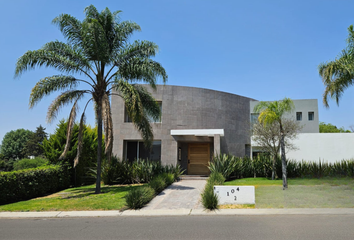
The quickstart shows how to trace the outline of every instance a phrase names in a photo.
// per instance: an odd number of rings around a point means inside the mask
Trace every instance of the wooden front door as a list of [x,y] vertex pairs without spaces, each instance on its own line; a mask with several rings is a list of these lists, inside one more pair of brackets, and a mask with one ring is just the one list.
[[190,143],[188,146],[188,174],[191,175],[209,175],[210,171],[209,172],[208,166],[210,159],[210,144],[208,143]]

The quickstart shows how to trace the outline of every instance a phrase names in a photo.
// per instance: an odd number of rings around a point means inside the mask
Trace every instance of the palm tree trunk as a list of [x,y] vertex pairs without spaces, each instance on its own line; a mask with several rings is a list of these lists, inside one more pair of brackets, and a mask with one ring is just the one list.
[[100,194],[101,188],[101,168],[102,148],[102,102],[100,101],[96,103],[97,105],[96,111],[97,117],[97,125],[98,129],[97,131],[98,135],[97,140],[98,145],[97,148],[97,168],[96,185],[95,194]]
[[284,135],[282,131],[281,136],[281,152],[282,168],[282,174],[283,186],[283,190],[287,189],[288,188],[287,177],[287,166],[285,152],[285,150]]
[[272,180],[275,180],[275,175],[276,161],[276,157],[274,154],[273,158],[272,169]]

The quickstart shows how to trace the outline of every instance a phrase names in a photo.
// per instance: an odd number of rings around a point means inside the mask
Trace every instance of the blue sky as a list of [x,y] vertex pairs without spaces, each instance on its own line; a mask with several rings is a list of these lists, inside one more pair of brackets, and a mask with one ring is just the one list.
[[[142,31],[135,34],[132,39],[150,40],[159,45],[159,54],[154,58],[164,66],[169,76],[168,84],[214,89],[241,95],[261,100],[277,100],[287,97],[294,99],[319,99],[319,120],[347,128],[354,124],[353,87],[348,89],[341,100],[339,107],[332,100],[329,109],[323,108],[322,97],[324,87],[318,74],[317,67],[321,62],[332,60],[345,48],[348,27],[354,23],[354,1],[314,1],[297,0],[291,1],[254,1],[222,0],[218,1],[196,0],[104,1],[35,1],[0,1],[0,8],[3,12],[0,16],[1,35],[0,42],[0,65],[1,69],[0,86],[0,142],[7,131],[23,128],[34,131],[40,123],[52,134],[59,120],[67,117],[70,109],[63,109],[57,120],[50,124],[46,123],[46,110],[57,94],[47,97],[33,109],[28,109],[28,100],[32,88],[39,79],[59,73],[52,69],[38,69],[25,73],[19,79],[14,79],[14,69],[17,58],[29,50],[37,50],[47,42],[55,40],[64,40],[57,27],[51,24],[52,19],[62,13],[68,13],[82,20],[84,16],[83,9],[93,3],[100,11],[107,6],[111,11],[122,10],[121,19],[134,21],[141,26]],[[94,126],[94,115],[92,109],[88,113],[88,123]]]

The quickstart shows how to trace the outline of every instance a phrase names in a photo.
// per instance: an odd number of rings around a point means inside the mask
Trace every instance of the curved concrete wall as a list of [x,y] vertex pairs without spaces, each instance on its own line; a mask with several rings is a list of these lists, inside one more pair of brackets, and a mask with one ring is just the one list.
[[[177,138],[170,135],[170,129],[224,129],[224,137],[221,137],[220,142],[221,152],[233,154],[237,156],[245,156],[245,144],[250,144],[250,132],[249,130],[250,98],[228,93],[199,88],[164,85],[158,85],[156,91],[150,90],[152,94],[157,100],[162,102],[162,112],[161,123],[153,123],[154,137],[157,140],[161,140],[161,159],[163,163],[170,164],[176,164],[177,160],[178,142],[213,142],[213,138],[203,137],[197,137],[185,139],[181,138]],[[114,146],[113,151],[116,156],[123,157],[123,140],[137,140],[142,139],[140,135],[135,129],[132,123],[124,123],[124,107],[123,100],[118,97],[112,97],[112,109],[114,132]]]

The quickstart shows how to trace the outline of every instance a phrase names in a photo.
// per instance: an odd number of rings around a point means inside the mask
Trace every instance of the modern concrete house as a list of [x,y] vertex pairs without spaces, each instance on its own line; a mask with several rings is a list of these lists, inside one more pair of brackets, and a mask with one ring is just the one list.
[[[161,117],[158,122],[152,122],[154,136],[154,140],[152,149],[145,148],[140,134],[131,122],[125,110],[124,101],[120,98],[112,98],[112,112],[114,132],[114,139],[113,154],[124,160],[132,161],[138,158],[160,161],[164,164],[179,164],[190,175],[202,175],[210,173],[207,166],[213,155],[220,153],[228,153],[238,156],[252,156],[253,152],[259,151],[257,144],[251,141],[250,123],[257,119],[258,115],[252,111],[258,101],[250,98],[229,93],[200,88],[165,85],[158,85],[156,90],[149,90],[161,106]],[[299,135],[300,142],[296,142],[300,147],[297,152],[291,152],[287,154],[289,159],[305,160],[318,160],[318,156],[331,156],[331,162],[336,151],[330,151],[336,146],[347,146],[348,144],[340,141],[345,141],[354,145],[354,135],[332,138],[340,142],[333,142],[331,136],[319,135],[319,123],[318,104],[316,98],[306,100],[294,100],[295,110],[285,117],[299,121],[303,126],[302,131]],[[341,157],[354,156],[354,150],[344,152]]]
[[250,135],[249,127],[250,118],[250,98],[228,93],[199,88],[164,85],[158,85],[156,91],[151,91],[152,94],[160,104],[162,113],[160,121],[152,123],[154,134],[154,141],[152,150],[145,149],[140,135],[125,112],[124,104],[122,98],[112,98],[112,109],[114,132],[114,144],[113,153],[122,159],[132,160],[139,158],[147,158],[160,161],[165,164],[180,164],[182,168],[186,169],[188,174],[209,174],[207,166],[213,155],[221,152],[233,154],[239,156],[249,155]]

